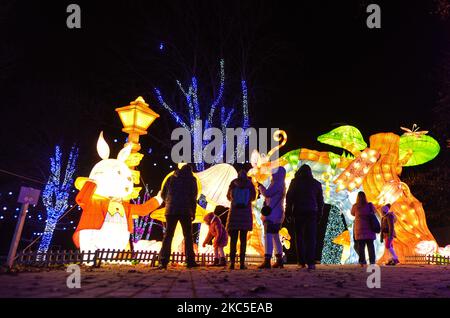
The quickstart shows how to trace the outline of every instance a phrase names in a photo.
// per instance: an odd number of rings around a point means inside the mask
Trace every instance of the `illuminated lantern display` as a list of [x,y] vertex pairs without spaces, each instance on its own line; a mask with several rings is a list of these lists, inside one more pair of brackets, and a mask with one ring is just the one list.
[[[140,95],[136,100],[131,102],[129,105],[114,109],[118,114],[123,125],[122,131],[128,134],[126,146],[130,145],[132,149],[129,156],[125,162],[132,172],[133,183],[137,185],[140,181],[140,172],[136,169],[143,157],[143,154],[139,153],[141,147],[139,143],[139,136],[147,134],[147,129],[160,115],[153,111]],[[130,197],[131,199],[135,199],[138,197],[142,187],[135,186]]]
[[431,255],[435,254],[438,250],[438,246],[436,242],[434,241],[421,241],[415,246],[415,250],[416,254],[423,255]]
[[318,141],[322,143],[330,145],[344,149],[357,156],[361,150],[366,149],[367,145],[361,133],[357,128],[352,126],[346,125],[334,129],[328,133],[318,137]]
[[230,183],[239,175],[236,170],[231,164],[222,163],[213,166],[203,171],[196,173],[196,175],[201,185],[202,189],[202,194],[205,196],[208,203],[207,210],[213,211],[216,205],[220,205],[226,207],[230,207],[230,202],[227,198],[227,194]]
[[130,234],[133,230],[133,215],[147,215],[160,206],[160,199],[155,197],[140,205],[127,203],[133,192],[133,183],[132,172],[125,163],[131,152],[133,146],[129,145],[121,150],[116,159],[109,158],[110,150],[101,133],[97,143],[97,152],[102,160],[93,167],[88,178],[80,177],[75,180],[75,187],[80,190],[75,200],[82,209],[82,215],[73,237],[74,242],[77,247],[84,251],[102,249],[113,249],[122,250],[128,247]]
[[351,191],[360,187],[363,180],[380,156],[378,152],[375,150],[367,148],[354,160],[334,182],[338,184],[337,191],[340,191],[344,189]]
[[438,250],[439,255],[446,257],[450,257],[450,245],[448,245],[444,247],[439,247]]
[[288,231],[284,226],[280,231],[279,233],[282,244],[287,250],[290,249],[291,244],[290,239],[291,241],[291,237]]
[[270,150],[267,155],[259,153],[256,149],[252,152],[250,160],[251,166],[252,164],[252,169],[249,170],[248,175],[258,182],[262,183],[270,177],[272,169],[276,168],[280,166],[284,166],[287,162],[284,158],[279,158],[273,161],[270,161],[271,156],[278,150],[286,144],[287,140],[287,135],[285,131],[281,130],[278,130],[273,133],[273,137],[275,141],[283,141],[279,145]]
[[378,200],[378,204],[380,205],[391,204],[398,200],[401,196],[403,196],[405,192],[409,194],[409,188],[405,183],[401,182],[398,180],[391,180],[391,181],[383,185],[383,187],[380,193],[377,198]]
[[[427,226],[425,214],[422,204],[411,193],[408,186],[399,179],[403,166],[413,166],[425,163],[436,157],[440,149],[439,144],[431,137],[426,135],[426,131],[409,130],[401,136],[391,133],[379,133],[371,136],[369,149],[358,129],[351,126],[342,126],[318,137],[318,141],[350,151],[354,156],[344,155],[340,156],[331,152],[321,152],[304,148],[292,151],[281,157],[288,162],[285,166],[287,172],[286,185],[290,183],[295,171],[303,164],[307,164],[311,167],[314,177],[322,183],[325,195],[325,202],[338,208],[344,215],[348,228],[348,235],[340,234],[333,243],[345,246],[342,263],[357,263],[357,256],[353,248],[353,217],[349,214],[357,192],[362,190],[366,193],[368,200],[374,203],[377,209],[387,203],[391,203],[391,210],[395,212],[396,220],[395,226],[397,236],[393,242],[401,262],[407,256],[422,252],[433,243],[437,252],[437,245]],[[376,239],[375,244],[377,259],[381,262],[386,261],[388,257],[383,245]]]
[[334,243],[343,247],[343,250],[341,259],[341,263],[344,264],[347,259],[349,258],[350,254],[350,250],[351,244],[350,235],[348,230],[346,230],[343,232],[334,239],[333,242]]

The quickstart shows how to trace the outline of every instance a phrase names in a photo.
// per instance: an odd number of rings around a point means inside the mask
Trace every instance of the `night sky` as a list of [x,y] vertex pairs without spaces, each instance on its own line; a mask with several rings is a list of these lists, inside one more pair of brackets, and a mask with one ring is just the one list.
[[[411,127],[414,122],[424,129],[431,130],[435,119],[432,109],[438,99],[436,72],[442,62],[442,53],[447,47],[448,24],[433,12],[437,1],[376,1],[382,8],[382,28],[369,30],[366,26],[366,6],[374,1],[336,1],[192,1],[74,1],[81,6],[82,29],[66,28],[66,6],[72,2],[3,1],[0,10],[1,54],[0,58],[1,134],[0,169],[45,182],[48,177],[48,159],[57,143],[67,152],[74,143],[80,148],[79,175],[86,176],[98,159],[95,148],[99,132],[103,130],[114,155],[118,152],[126,136],[121,131],[121,124],[114,108],[127,105],[140,94],[161,117],[150,127],[148,136],[141,138],[145,158],[140,167],[144,180],[156,188],[170,168],[163,156],[170,153],[170,132],[175,126],[174,121],[158,103],[153,92],[154,87],[160,87],[169,103],[179,110],[186,110],[174,80],[178,79],[186,85],[194,74],[199,79],[200,103],[210,103],[218,86],[218,68],[220,57],[225,60],[226,83],[224,104],[228,107],[237,106],[240,98],[240,80],[245,79],[249,88],[250,119],[252,127],[276,127],[286,130],[289,139],[284,151],[304,147],[342,152],[316,142],[317,136],[345,123],[360,128],[367,142],[371,134],[386,131],[401,133],[400,126]],[[18,190],[20,185],[43,186],[0,173],[1,191]],[[442,137],[430,131],[430,135],[442,142]]]

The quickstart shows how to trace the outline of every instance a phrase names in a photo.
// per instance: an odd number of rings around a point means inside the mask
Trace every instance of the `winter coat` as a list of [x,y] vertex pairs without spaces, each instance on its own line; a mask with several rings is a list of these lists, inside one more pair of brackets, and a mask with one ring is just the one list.
[[383,216],[381,220],[381,236],[386,235],[391,239],[396,237],[395,227],[394,224],[396,220],[396,218],[393,212],[391,211],[390,211],[384,215]]
[[205,239],[205,242],[209,242],[213,237],[214,239],[213,244],[214,248],[225,247],[228,243],[228,235],[219,217],[214,215],[214,213],[208,213],[204,218],[205,223],[209,225],[209,230],[207,235]]
[[198,189],[196,180],[191,170],[187,166],[183,166],[180,170],[175,171],[173,175],[168,178],[161,193],[161,196],[165,203],[165,216],[178,215],[189,215],[193,217],[195,215],[197,200]]
[[271,182],[267,189],[263,185],[259,184],[259,190],[261,194],[265,197],[265,204],[271,207],[271,213],[265,217],[266,220],[276,224],[280,224],[283,223],[285,215],[284,206],[284,201],[286,193],[285,181],[286,171],[283,167],[278,167],[275,172],[272,176]]
[[[238,177],[231,182],[228,190],[227,197],[231,202],[230,209],[228,215],[226,227],[227,231],[238,230],[247,231],[251,231],[253,228],[253,222],[252,203],[256,198],[256,191],[254,186],[250,180],[245,173],[240,173]],[[247,206],[243,207],[239,207],[235,205],[234,198],[234,192],[236,188],[247,189],[250,191],[249,198],[250,198]]]
[[354,240],[376,240],[376,233],[372,231],[371,224],[371,215],[375,214],[375,209],[372,203],[362,205],[354,204],[351,210],[351,215],[355,216],[354,225]]
[[295,217],[307,217],[314,216],[319,219],[321,217],[324,204],[322,186],[320,182],[313,178],[311,168],[307,165],[302,165],[296,173],[294,178],[291,182],[286,197],[286,208],[288,215],[292,214]]

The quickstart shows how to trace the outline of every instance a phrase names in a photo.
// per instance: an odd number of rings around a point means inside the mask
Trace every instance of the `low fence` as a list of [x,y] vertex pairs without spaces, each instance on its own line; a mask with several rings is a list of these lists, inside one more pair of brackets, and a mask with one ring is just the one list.
[[[103,263],[114,264],[146,264],[152,267],[157,266],[158,257],[159,253],[155,251],[139,251],[109,250],[84,251],[74,250],[50,250],[44,254],[37,251],[27,251],[19,253],[16,258],[15,264],[20,265],[45,267],[54,265],[75,264],[86,264],[98,267]],[[214,261],[214,254],[195,254],[195,260],[199,265],[206,266]],[[186,262],[186,254],[177,252],[170,255],[169,263],[173,264],[177,264]],[[263,261],[263,256],[255,255],[246,255],[246,263],[249,264],[259,263]],[[230,256],[226,255],[227,262],[230,262]]]
[[415,255],[411,256],[405,256],[405,260],[404,260],[403,264],[420,265],[450,265],[450,257],[448,257],[440,255]]

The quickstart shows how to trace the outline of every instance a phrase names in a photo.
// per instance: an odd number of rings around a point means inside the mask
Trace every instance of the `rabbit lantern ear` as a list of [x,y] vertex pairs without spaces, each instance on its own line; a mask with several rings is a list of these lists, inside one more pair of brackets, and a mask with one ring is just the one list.
[[97,144],[97,151],[101,159],[105,160],[109,158],[110,153],[110,149],[108,145],[103,136],[103,130],[100,134]]
[[129,144],[120,151],[117,158],[120,161],[125,162],[130,155],[132,150],[132,145]]

